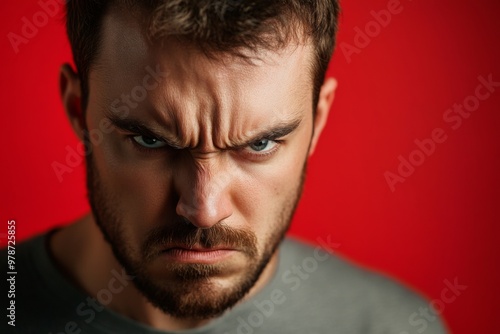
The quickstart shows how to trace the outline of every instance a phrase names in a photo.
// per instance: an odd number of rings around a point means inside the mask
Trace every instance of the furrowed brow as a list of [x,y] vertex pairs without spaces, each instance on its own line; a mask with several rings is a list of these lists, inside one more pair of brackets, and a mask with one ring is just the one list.
[[138,120],[132,119],[123,118],[115,115],[107,115],[107,117],[114,126],[122,130],[154,138],[163,141],[168,145],[176,149],[181,149],[184,148],[173,140],[165,137],[151,129],[146,125]]
[[265,130],[257,134],[252,136],[249,140],[247,140],[243,143],[235,143],[235,148],[241,148],[260,140],[266,139],[269,140],[276,140],[285,136],[291,133],[297,129],[301,123],[301,119],[296,119],[286,123],[282,123],[267,130]]

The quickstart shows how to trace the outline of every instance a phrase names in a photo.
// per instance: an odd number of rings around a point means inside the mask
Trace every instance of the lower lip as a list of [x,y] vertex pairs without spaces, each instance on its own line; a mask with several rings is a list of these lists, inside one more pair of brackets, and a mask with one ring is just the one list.
[[216,250],[192,250],[180,248],[175,248],[167,250],[162,254],[165,256],[171,261],[182,263],[194,263],[211,264],[219,262],[225,260],[236,252],[235,250],[224,249]]

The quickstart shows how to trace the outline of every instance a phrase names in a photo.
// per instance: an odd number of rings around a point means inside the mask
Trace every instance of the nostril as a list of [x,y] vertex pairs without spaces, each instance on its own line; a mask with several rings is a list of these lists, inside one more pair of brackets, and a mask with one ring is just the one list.
[[181,198],[178,203],[176,209],[176,213],[181,217],[183,217],[183,221],[188,224],[191,224],[199,228],[208,228],[222,221],[232,215],[232,208],[230,200],[225,195],[219,194],[219,196],[197,199],[190,197],[190,201],[186,201],[186,198]]
[[182,216],[180,216],[182,222],[186,224],[187,225],[192,225],[192,224],[186,217]]

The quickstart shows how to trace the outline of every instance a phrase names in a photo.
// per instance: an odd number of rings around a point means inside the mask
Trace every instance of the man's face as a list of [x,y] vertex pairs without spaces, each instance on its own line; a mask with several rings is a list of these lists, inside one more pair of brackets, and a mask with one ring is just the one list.
[[[211,58],[179,41],[167,40],[161,48],[148,46],[141,34],[141,27],[130,18],[114,14],[105,18],[100,52],[89,77],[89,101],[85,120],[87,129],[97,138],[102,134],[102,140],[93,143],[88,161],[88,187],[90,200],[96,220],[111,244],[116,256],[129,273],[136,276],[135,284],[154,305],[177,317],[209,318],[219,314],[242,298],[255,283],[271,258],[288,227],[300,195],[313,128],[311,64],[310,47],[292,46],[280,52],[259,52],[260,60],[249,61],[227,55]],[[108,118],[112,124],[111,130],[102,131],[102,125]]]

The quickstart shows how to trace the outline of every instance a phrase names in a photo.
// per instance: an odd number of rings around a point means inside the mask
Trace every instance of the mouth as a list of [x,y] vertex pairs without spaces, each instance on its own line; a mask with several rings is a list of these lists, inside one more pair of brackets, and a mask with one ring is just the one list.
[[225,260],[236,253],[238,251],[236,249],[227,247],[222,247],[204,248],[196,245],[192,247],[178,246],[170,247],[165,249],[162,254],[165,258],[171,262],[185,263],[214,264]]

